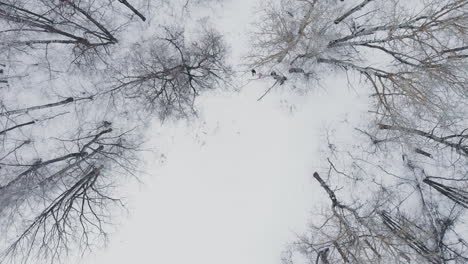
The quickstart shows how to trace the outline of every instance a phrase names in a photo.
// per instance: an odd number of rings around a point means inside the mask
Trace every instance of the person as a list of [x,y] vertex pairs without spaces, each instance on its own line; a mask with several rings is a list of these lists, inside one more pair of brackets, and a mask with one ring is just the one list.
[[[269,76],[273,77],[276,81],[278,83],[281,85],[285,84],[284,83],[287,79],[288,78],[282,75],[278,75],[275,71],[272,71]],[[262,73],[258,73],[258,78],[260,79],[269,75],[263,75]],[[257,73],[255,69],[253,69],[251,70],[252,76],[255,76]]]
[[279,75],[274,71],[273,71],[269,74],[281,85],[283,85],[286,80],[287,80],[287,77],[280,75]]

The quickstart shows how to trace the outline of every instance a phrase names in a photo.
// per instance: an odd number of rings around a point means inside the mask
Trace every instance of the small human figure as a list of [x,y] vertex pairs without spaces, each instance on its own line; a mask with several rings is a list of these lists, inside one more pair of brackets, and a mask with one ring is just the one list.
[[253,69],[251,70],[252,76],[255,76],[256,74],[257,73],[255,69]]
[[287,77],[280,75],[279,75],[274,71],[273,71],[269,74],[281,85],[283,85],[286,80],[287,80]]

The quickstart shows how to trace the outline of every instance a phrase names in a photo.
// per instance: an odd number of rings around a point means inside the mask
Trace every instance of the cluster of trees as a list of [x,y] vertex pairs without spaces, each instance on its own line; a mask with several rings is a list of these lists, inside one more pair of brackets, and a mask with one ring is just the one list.
[[468,259],[468,245],[463,228],[466,220],[468,173],[468,0],[387,1],[371,0],[352,1],[282,0],[266,2],[255,33],[250,58],[253,65],[266,68],[275,67],[287,71],[298,80],[310,81],[330,72],[345,73],[354,87],[359,86],[373,101],[369,124],[351,131],[356,143],[347,145],[337,144],[329,137],[328,149],[324,150],[326,170],[313,175],[330,200],[332,206],[313,216],[310,231],[291,244],[285,255],[285,263],[292,263],[300,257],[315,263],[466,263]]
[[[351,83],[361,85],[372,100],[371,121],[365,128],[357,128],[353,133],[358,143],[349,145],[336,144],[329,138],[325,153],[327,169],[313,176],[330,199],[331,205],[314,216],[310,230],[290,246],[284,260],[291,264],[301,255],[312,263],[468,263],[468,244],[461,229],[468,204],[468,43],[468,0],[424,0],[411,2],[371,0],[273,0],[265,2],[255,30],[249,59],[254,68],[279,69],[289,73],[288,81],[318,81],[321,75],[341,71],[347,74]],[[194,100],[201,92],[218,87],[232,75],[226,61],[227,48],[222,36],[207,24],[200,24],[198,31],[188,35],[180,24],[168,24],[152,29],[152,34],[139,34],[149,30],[144,23],[164,13],[149,1],[0,0],[0,234],[0,244],[9,245],[1,252],[0,261],[26,262],[35,256],[48,261],[60,260],[70,249],[86,250],[103,242],[113,209],[123,206],[115,187],[129,176],[136,176],[142,131],[153,115],[162,118],[184,118],[194,113]],[[184,1],[178,7],[184,12],[205,1]],[[340,185],[351,186],[361,192],[338,191]]]
[[[116,209],[124,206],[118,195],[118,185],[132,176],[137,176],[143,129],[155,114],[160,118],[185,117],[194,113],[194,98],[205,90],[215,88],[229,76],[230,70],[226,63],[226,47],[221,35],[208,25],[201,24],[198,31],[187,37],[183,26],[170,24],[154,28],[151,36],[143,39],[135,32],[149,30],[143,22],[155,15],[162,16],[149,1],[108,0],[104,1],[38,0],[1,0],[0,5],[0,219],[1,246],[0,261],[30,262],[33,257],[47,261],[59,261],[75,248],[83,252],[106,241],[106,230]],[[202,1],[184,1],[183,6],[172,6],[187,11],[193,5],[198,5]]]

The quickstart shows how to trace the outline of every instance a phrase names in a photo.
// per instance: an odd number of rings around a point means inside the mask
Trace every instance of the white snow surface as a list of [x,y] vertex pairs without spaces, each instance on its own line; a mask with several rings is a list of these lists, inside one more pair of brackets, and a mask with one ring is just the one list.
[[[275,81],[267,79],[252,80],[247,68],[241,65],[248,48],[248,35],[258,1],[250,0],[227,0],[220,6],[214,6],[208,11],[200,10],[192,14],[194,20],[209,15],[211,23],[216,25],[224,35],[231,50],[231,63],[239,76],[231,81],[238,91],[233,91],[231,87],[204,94],[197,101],[199,111],[197,120],[159,123],[155,121],[148,133],[149,141],[147,147],[155,150],[145,154],[147,176],[142,178],[142,183],[129,188],[127,197],[130,213],[110,236],[107,247],[96,251],[78,262],[88,264],[118,264],[122,263],[154,264],[199,264],[279,264],[285,245],[306,229],[312,210],[329,201],[311,176],[317,170],[325,157],[321,155],[320,149],[326,143],[325,136],[327,129],[359,123],[363,113],[368,109],[367,98],[348,85],[345,76],[332,73],[321,82],[321,86],[310,85],[305,93],[295,91],[293,82],[287,82],[282,86],[276,86],[262,101],[256,101]],[[343,140],[352,140],[344,133]]]

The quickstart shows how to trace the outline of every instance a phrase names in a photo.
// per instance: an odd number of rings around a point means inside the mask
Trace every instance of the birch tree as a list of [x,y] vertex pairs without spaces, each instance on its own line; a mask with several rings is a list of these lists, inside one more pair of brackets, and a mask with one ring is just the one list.
[[[148,124],[158,119],[187,117],[195,113],[195,98],[204,91],[216,88],[228,79],[230,70],[226,62],[227,47],[219,33],[205,24],[196,34],[186,33],[183,24],[159,26],[149,38],[130,32],[130,21],[146,22],[149,14],[157,14],[158,10],[142,9],[142,1],[114,1],[0,1],[1,48],[0,83],[0,232],[0,263],[15,263],[44,262],[65,263],[70,256],[85,253],[106,243],[109,226],[124,205],[119,190],[139,174],[142,137]],[[90,67],[73,67],[84,62]]]
[[[12,49],[16,49],[25,50],[38,47],[43,47],[47,45],[58,45],[63,44],[71,46],[78,56],[88,51],[96,50],[101,47],[116,44],[118,41],[116,34],[120,25],[116,21],[122,20],[126,13],[132,13],[136,15],[144,21],[146,20],[143,14],[127,1],[122,0],[116,1],[107,1],[100,3],[93,1],[70,1],[66,0],[48,1],[7,1],[0,1],[0,17],[4,30],[1,31],[2,39],[1,46],[3,50]],[[129,12],[125,12],[122,7],[127,8]],[[113,17],[118,14],[120,18]]]
[[[312,229],[295,243],[288,255],[301,254],[312,263],[462,263],[467,261],[465,237],[457,231],[463,225],[467,174],[466,138],[468,101],[467,58],[468,1],[461,0],[404,2],[371,0],[353,1],[282,0],[268,2],[264,5],[252,39],[253,43],[249,57],[254,67],[280,68],[289,73],[288,80],[303,82],[325,78],[324,74],[346,73],[352,86],[365,86],[361,90],[372,99],[373,105],[369,110],[371,123],[350,133],[356,135],[356,142],[347,146],[337,146],[333,141],[329,142],[330,153],[324,153],[330,167],[328,177],[324,179],[314,176],[332,201],[332,207],[313,219]],[[346,186],[360,186],[367,189],[359,197],[339,199],[330,185],[338,179]],[[355,191],[344,187],[349,193]]]
[[368,86],[372,97],[375,98],[375,111],[378,119],[382,122],[421,130],[434,128],[434,124],[439,124],[437,128],[450,129],[456,134],[460,134],[465,128],[462,123],[465,119],[467,96],[466,51],[467,1],[422,1],[413,3],[414,8],[409,8],[398,1],[348,1],[346,5],[336,1],[306,1],[284,0],[278,2],[267,2],[258,28],[253,34],[254,41],[250,58],[253,64],[259,66],[270,66],[279,65],[289,70],[294,75],[317,76],[324,67],[333,68],[361,76]]

